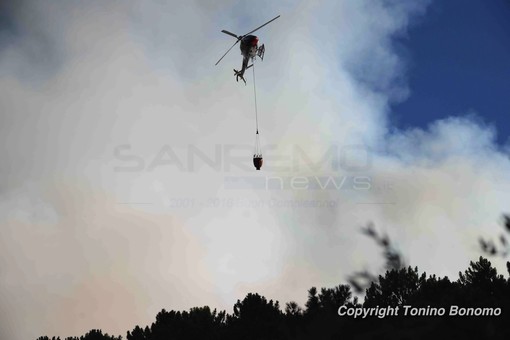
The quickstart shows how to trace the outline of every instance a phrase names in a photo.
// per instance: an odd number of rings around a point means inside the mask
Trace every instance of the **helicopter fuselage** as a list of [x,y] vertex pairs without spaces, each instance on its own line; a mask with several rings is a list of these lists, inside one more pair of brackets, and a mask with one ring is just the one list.
[[246,83],[244,79],[244,73],[248,66],[249,60],[257,56],[258,48],[258,37],[253,35],[247,35],[241,39],[240,47],[241,53],[243,57],[242,69],[239,71],[234,70],[235,76],[236,74],[237,79],[240,78]]
[[245,58],[255,57],[257,52],[258,46],[258,37],[253,35],[247,35],[241,39],[240,47],[241,53]]

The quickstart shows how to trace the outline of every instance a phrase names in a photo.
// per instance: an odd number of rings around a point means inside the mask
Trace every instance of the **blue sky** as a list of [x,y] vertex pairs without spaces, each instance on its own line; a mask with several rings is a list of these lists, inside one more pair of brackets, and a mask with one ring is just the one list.
[[510,2],[505,0],[473,1],[450,0],[448,1],[435,1],[430,5],[424,18],[409,29],[408,36],[400,41],[404,48],[403,53],[407,59],[408,67],[408,79],[411,92],[410,97],[402,103],[395,104],[392,108],[392,124],[398,128],[423,127],[438,119],[453,115],[464,115],[471,111],[483,118],[484,122],[495,126],[498,134],[498,143],[505,143],[510,134],[510,110],[508,97],[510,93]]

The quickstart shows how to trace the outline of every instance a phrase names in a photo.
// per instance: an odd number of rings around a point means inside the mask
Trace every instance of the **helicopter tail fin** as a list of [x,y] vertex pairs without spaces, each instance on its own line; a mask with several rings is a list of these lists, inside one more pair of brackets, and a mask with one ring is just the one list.
[[244,82],[246,86],[246,80],[244,78],[244,72],[243,70],[239,71],[238,71],[234,69],[234,74],[236,77],[236,81],[238,81],[240,77]]

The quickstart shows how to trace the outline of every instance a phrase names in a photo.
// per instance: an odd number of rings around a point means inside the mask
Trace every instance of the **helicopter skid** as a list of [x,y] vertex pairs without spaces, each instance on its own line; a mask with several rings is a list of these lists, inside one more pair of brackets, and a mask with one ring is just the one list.
[[263,43],[258,49],[257,52],[257,54],[261,60],[263,60],[265,52],[265,47]]

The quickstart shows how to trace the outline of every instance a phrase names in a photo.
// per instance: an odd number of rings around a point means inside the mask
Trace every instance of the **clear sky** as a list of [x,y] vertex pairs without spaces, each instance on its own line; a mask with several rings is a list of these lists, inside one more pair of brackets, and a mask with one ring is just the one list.
[[[25,0],[0,3],[0,297],[0,339],[26,340],[41,335],[78,336],[95,327],[122,336],[136,325],[149,325],[162,307],[168,310],[207,305],[231,312],[234,303],[251,291],[283,303],[294,300],[303,305],[310,286],[331,287],[345,282],[351,273],[365,269],[378,274],[384,268],[380,252],[359,230],[368,223],[391,236],[408,263],[424,271],[454,278],[480,255],[478,236],[497,237],[502,213],[510,211],[510,159],[503,145],[508,135],[508,5],[501,1],[358,0],[330,1],[84,1]],[[235,82],[232,70],[242,64],[237,46],[217,67],[213,65],[234,41],[222,29],[241,34],[280,14],[281,18],[256,33],[267,48],[264,61],[256,63],[258,109],[264,165],[260,172],[251,165],[255,134],[252,73],[246,73],[247,86]],[[491,260],[498,269],[505,270],[504,259]]]
[[505,0],[473,1],[452,0],[450,1],[435,1],[429,6],[426,16],[410,29],[407,36],[399,41],[400,47],[404,49],[401,54],[408,62],[408,77],[411,94],[408,99],[392,108],[392,117],[396,126],[402,128],[417,126],[425,126],[437,119],[453,115],[463,115],[469,112],[475,113],[487,123],[495,125],[498,135],[497,141],[504,145],[510,134],[510,109],[509,105],[510,79],[510,2]]

